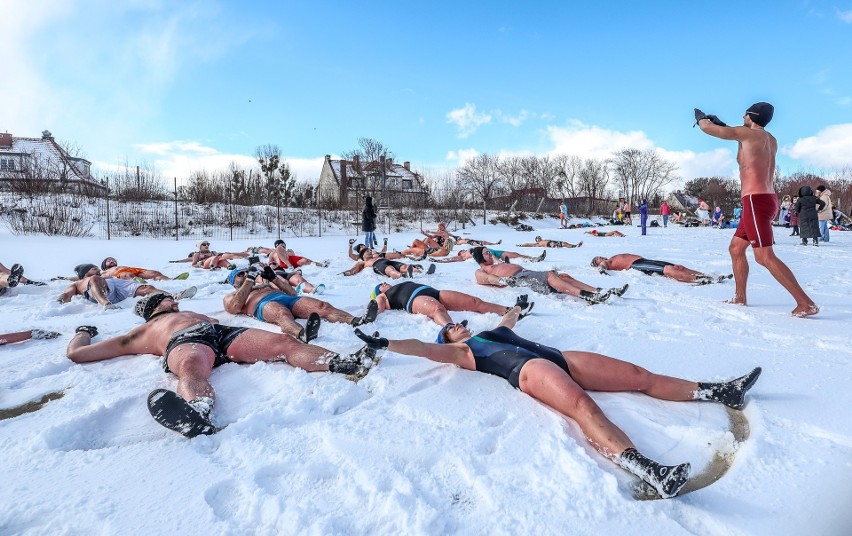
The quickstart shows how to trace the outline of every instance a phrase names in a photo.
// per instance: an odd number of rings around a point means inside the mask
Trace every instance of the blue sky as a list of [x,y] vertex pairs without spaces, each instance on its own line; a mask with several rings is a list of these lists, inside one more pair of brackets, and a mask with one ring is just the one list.
[[735,176],[736,143],[713,139],[692,128],[694,106],[739,125],[745,107],[764,99],[777,107],[769,129],[779,139],[781,173],[852,167],[852,1],[702,2],[343,2],[273,2],[41,0],[26,2],[3,0],[0,33],[4,41],[0,130],[19,136],[38,136],[43,129],[82,147],[87,158],[103,169],[123,163],[152,162],[167,178],[201,168],[225,168],[231,160],[249,165],[256,146],[277,143],[301,179],[316,178],[324,155],[354,149],[360,136],[376,138],[418,170],[452,168],[475,153],[532,154],[566,153],[601,158],[623,147],[654,148],[678,163],[683,179],[712,175]]

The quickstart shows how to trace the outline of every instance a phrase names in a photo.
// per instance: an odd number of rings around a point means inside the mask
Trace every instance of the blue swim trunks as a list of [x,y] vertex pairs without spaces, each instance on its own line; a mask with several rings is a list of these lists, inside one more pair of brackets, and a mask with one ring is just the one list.
[[302,298],[298,296],[290,296],[281,292],[275,292],[267,295],[259,301],[254,311],[255,318],[265,322],[263,315],[263,309],[265,305],[272,302],[279,303],[283,305],[292,311],[294,304]]

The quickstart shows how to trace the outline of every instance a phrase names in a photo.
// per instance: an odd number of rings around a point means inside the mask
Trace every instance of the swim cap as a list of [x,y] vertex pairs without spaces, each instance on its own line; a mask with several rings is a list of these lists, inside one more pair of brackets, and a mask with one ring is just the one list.
[[199,251],[201,247],[201,246],[203,243],[207,243],[209,247],[209,241],[207,240],[200,240],[196,242],[196,247]]
[[478,264],[482,264],[485,262],[483,252],[485,248],[481,246],[475,247],[469,250],[474,259]]
[[111,260],[117,264],[117,260],[115,258],[111,257],[107,257],[102,261],[101,265],[101,269],[104,270],[106,269],[106,265],[107,261]]
[[163,300],[167,298],[172,298],[171,294],[163,293],[157,293],[144,296],[137,302],[134,308],[134,313],[142,318],[147,322],[152,316],[154,311]]
[[[456,324],[451,322],[447,324],[440,330],[436,339],[436,344],[443,344],[446,342],[444,337],[446,330],[455,325]],[[458,323],[462,325],[462,326],[466,327],[468,323],[467,319],[462,321]]]
[[279,239],[274,242],[274,247],[278,247],[278,245],[286,245],[284,241],[280,239]]
[[376,286],[371,293],[371,299],[375,300],[377,296],[381,293],[380,290],[382,283],[381,283],[377,285]]
[[231,271],[227,277],[227,282],[232,285],[234,285],[235,281],[235,277],[241,272],[246,270],[245,269],[237,268],[236,268]]
[[88,271],[92,269],[97,267],[92,264],[79,264],[74,269],[79,279],[83,279]]
[[746,112],[750,117],[752,121],[762,127],[764,127],[772,120],[774,113],[774,106],[766,102],[758,102],[749,107]]

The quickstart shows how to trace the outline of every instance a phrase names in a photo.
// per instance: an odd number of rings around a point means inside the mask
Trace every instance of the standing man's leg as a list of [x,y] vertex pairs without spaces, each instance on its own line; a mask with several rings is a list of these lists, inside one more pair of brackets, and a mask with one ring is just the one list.
[[735,293],[733,298],[728,302],[734,304],[747,305],[747,282],[749,274],[749,267],[746,255],[746,251],[750,244],[748,240],[740,238],[735,235],[732,239],[729,245],[729,251],[731,258],[735,284]]
[[819,311],[819,307],[810,298],[804,291],[799,284],[795,276],[786,264],[775,255],[772,246],[760,248],[754,248],[755,259],[758,263],[766,267],[776,280],[789,292],[796,302],[797,305],[791,313],[795,316],[801,317],[814,315]]

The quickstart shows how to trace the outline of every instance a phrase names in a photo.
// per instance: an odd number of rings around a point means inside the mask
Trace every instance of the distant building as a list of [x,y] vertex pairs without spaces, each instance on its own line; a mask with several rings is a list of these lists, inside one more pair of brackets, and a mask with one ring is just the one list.
[[372,195],[375,204],[390,207],[413,206],[424,206],[428,192],[422,177],[410,169],[410,163],[406,161],[402,165],[394,163],[392,159],[381,157],[380,160],[363,163],[357,155],[351,160],[332,160],[330,155],[326,155],[320,175],[319,184],[319,198],[322,203],[343,207],[360,207],[365,196]]
[[89,190],[105,191],[106,187],[91,177],[91,162],[85,159],[71,156],[55,140],[51,133],[45,129],[41,138],[16,137],[9,133],[0,133],[0,186],[7,188],[27,185],[38,186],[45,183],[56,189],[76,191]]
[[670,194],[667,200],[670,206],[673,211],[693,211],[698,207],[699,203],[698,198],[687,193],[682,192],[679,190]]

